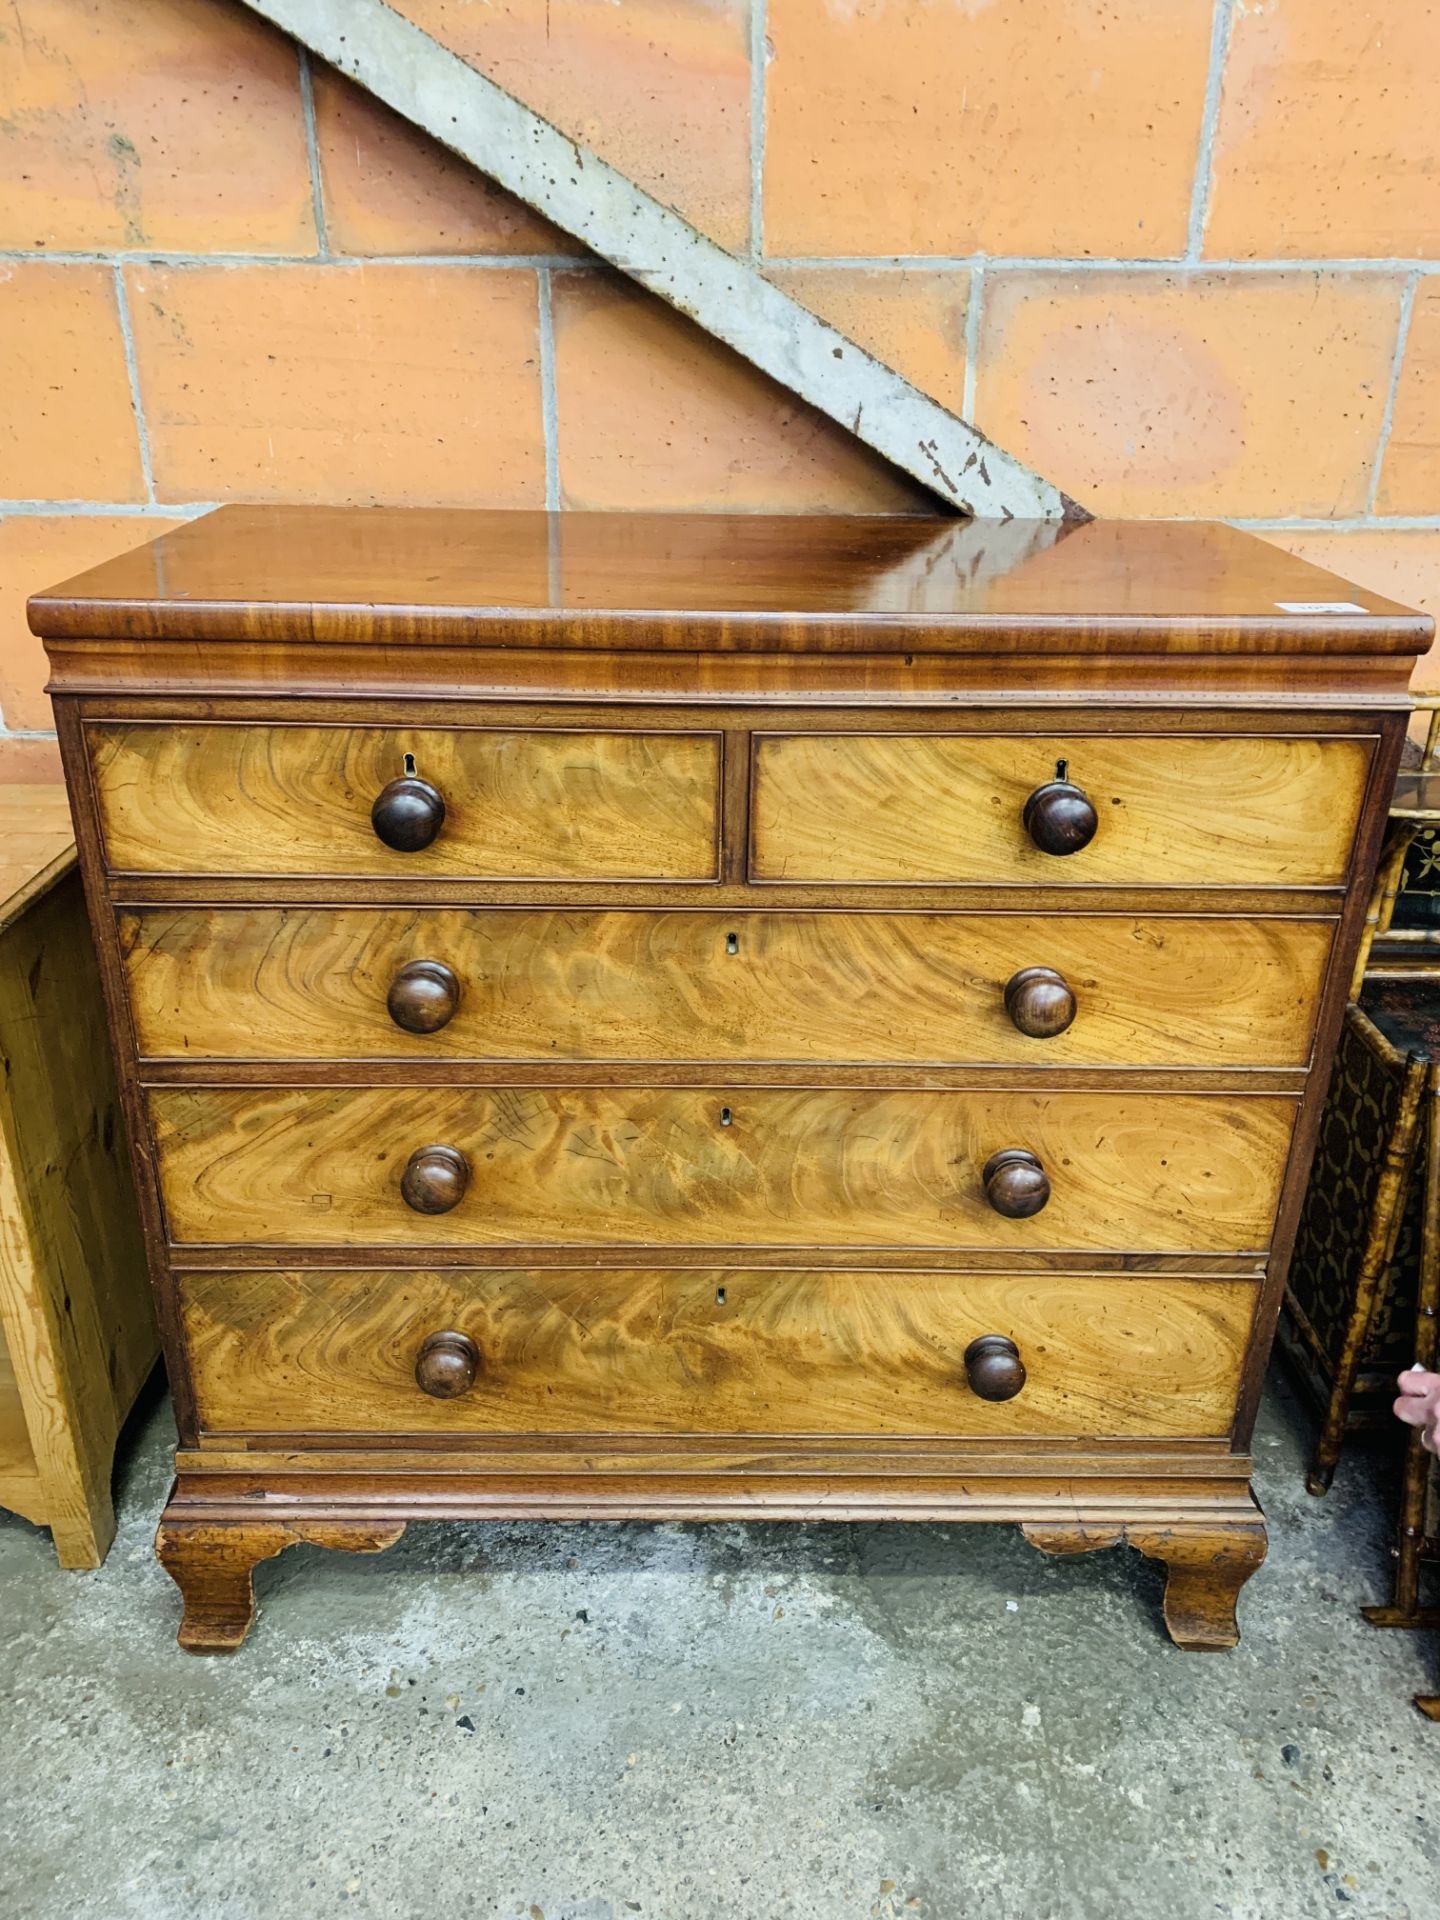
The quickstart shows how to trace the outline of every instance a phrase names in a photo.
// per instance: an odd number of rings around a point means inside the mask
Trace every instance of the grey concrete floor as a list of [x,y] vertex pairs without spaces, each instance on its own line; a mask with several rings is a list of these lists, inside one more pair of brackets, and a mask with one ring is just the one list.
[[190,1659],[173,1646],[178,1600],[149,1547],[169,1476],[169,1406],[153,1403],[120,1461],[120,1533],[106,1567],[90,1575],[57,1571],[46,1534],[0,1516],[0,1913],[7,1920],[512,1916],[517,1920],[911,1920],[1149,1920],[1279,1920],[1337,1911],[1412,1920],[1440,1915],[1440,1728],[1420,1719],[1409,1696],[1437,1679],[1432,1636],[1370,1630],[1356,1609],[1385,1590],[1387,1525],[1373,1452],[1352,1451],[1328,1500],[1306,1497],[1299,1472],[1305,1428],[1282,1379],[1273,1381],[1256,1450],[1272,1553],[1242,1599],[1243,1645],[1230,1655],[1181,1655],[1160,1632],[1160,1572],[1125,1549],[1060,1562],[1033,1552],[1013,1529],[903,1526],[421,1526],[374,1560],[295,1548],[257,1574],[263,1614],[244,1652],[228,1661]]

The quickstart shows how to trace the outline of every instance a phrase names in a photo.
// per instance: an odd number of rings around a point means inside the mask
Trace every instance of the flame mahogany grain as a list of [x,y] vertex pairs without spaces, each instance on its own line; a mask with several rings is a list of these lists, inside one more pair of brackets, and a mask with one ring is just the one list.
[[[186,1601],[181,1643],[199,1652],[238,1647],[253,1618],[252,1566],[298,1540],[378,1552],[421,1516],[1004,1520],[1056,1554],[1127,1543],[1167,1564],[1165,1622],[1182,1647],[1233,1645],[1236,1595],[1265,1555],[1247,1448],[1303,1187],[1428,621],[1232,529],[1185,524],[987,525],[938,520],[500,513],[227,507],[31,601],[51,680],[182,1441],[158,1548]],[[383,788],[415,778],[441,794],[446,813],[428,844],[396,852],[371,824]],[[1007,1220],[985,1202],[983,1166],[1004,1147],[1038,1155],[1053,1190],[1043,1212]],[[1059,856],[1025,831],[1026,798],[1059,779],[1094,805],[1094,836]],[[465,1157],[466,1188],[446,1213],[412,1212],[399,1188],[409,1156],[444,1144]],[[1062,977],[1047,1006],[1005,1006],[1006,982],[1037,968]],[[405,968],[448,968],[459,1000],[439,975],[407,995]]]

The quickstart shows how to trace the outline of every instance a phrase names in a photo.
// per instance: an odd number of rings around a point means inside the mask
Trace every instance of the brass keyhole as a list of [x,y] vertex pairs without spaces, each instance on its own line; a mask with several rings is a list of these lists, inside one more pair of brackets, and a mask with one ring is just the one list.
[[725,946],[727,954],[734,955],[738,953],[739,947],[738,935],[732,931],[726,934]]
[[732,1111],[730,1107],[726,1106],[721,1108],[720,1121],[721,1125],[727,1127],[732,1124]]

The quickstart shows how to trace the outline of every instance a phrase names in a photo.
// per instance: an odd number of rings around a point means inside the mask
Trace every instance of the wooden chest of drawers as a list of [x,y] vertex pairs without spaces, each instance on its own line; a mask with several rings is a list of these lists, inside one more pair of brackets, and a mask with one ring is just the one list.
[[371,1552],[419,1517],[800,1517],[1012,1520],[1052,1553],[1127,1542],[1168,1563],[1166,1621],[1182,1646],[1233,1644],[1236,1594],[1265,1551],[1246,1448],[1407,705],[1406,680],[1429,623],[1227,528],[229,508],[37,598],[121,1072],[182,1441],[158,1550],[184,1594],[183,1646],[236,1647],[252,1619],[251,1566],[299,1539]]

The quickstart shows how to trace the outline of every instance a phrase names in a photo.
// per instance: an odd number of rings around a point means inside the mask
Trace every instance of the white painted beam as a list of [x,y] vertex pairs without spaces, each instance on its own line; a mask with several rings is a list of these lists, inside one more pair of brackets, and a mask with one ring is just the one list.
[[1043,519],[1087,517],[1063,493],[765,279],[753,264],[733,256],[586,148],[578,144],[380,0],[246,0],[247,4],[408,119],[830,417],[959,511],[981,517]]

